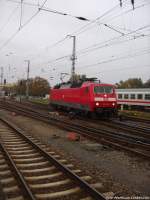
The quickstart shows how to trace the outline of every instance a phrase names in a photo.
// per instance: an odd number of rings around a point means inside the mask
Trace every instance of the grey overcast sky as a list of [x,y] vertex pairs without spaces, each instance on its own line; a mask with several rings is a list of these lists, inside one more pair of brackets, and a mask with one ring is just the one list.
[[[135,9],[133,10],[130,0],[123,0],[123,4],[122,9],[119,5],[119,0],[30,0],[23,0],[22,6],[19,0],[0,0],[0,67],[4,67],[4,76],[8,82],[14,82],[19,79],[26,78],[27,63],[24,60],[30,59],[30,77],[40,76],[46,78],[53,85],[60,81],[60,73],[63,72],[70,74],[71,68],[72,38],[65,37],[70,34],[76,36],[76,49],[77,53],[76,66],[76,73],[85,74],[89,77],[98,77],[102,82],[115,83],[129,78],[140,77],[145,81],[150,78],[150,0],[135,0]],[[42,10],[38,11],[39,6],[45,9],[68,14],[63,15]],[[80,20],[75,17],[86,17],[89,21]],[[50,77],[54,77],[52,81]]]

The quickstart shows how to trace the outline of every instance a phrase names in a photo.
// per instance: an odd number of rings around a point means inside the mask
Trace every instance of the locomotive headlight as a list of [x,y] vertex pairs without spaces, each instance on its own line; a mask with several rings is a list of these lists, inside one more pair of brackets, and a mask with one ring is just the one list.
[[99,106],[99,102],[96,102],[96,106]]
[[112,103],[112,106],[115,106],[115,103]]

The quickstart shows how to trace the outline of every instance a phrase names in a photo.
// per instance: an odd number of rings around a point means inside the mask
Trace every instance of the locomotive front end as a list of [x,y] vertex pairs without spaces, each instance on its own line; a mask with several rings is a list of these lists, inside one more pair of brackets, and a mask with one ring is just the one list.
[[99,85],[94,85],[93,91],[94,93],[94,109],[96,112],[97,113],[108,113],[115,114],[117,111],[117,100],[116,96],[115,87],[113,85],[103,84],[97,84]]

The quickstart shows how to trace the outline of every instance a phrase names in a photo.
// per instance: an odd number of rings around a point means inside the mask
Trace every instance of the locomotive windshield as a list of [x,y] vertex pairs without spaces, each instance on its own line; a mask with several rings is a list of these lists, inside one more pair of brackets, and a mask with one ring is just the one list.
[[95,86],[94,89],[94,93],[99,94],[103,94],[104,93],[109,94],[113,93],[113,87],[111,86]]

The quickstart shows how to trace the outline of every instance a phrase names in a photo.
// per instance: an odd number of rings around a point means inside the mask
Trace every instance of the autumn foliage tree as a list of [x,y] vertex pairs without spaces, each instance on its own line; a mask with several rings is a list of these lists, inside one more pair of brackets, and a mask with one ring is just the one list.
[[[49,93],[50,86],[49,85],[48,81],[45,79],[40,77],[36,77],[34,78],[30,78],[29,81],[29,95],[32,96],[44,96],[44,95]],[[26,83],[27,81],[23,79],[22,79],[18,81],[15,87],[16,94],[23,95],[25,95],[26,91]]]
[[121,81],[118,83],[116,83],[117,88],[143,88],[144,86],[143,82],[141,78],[131,78],[125,81]]
[[30,85],[31,89],[31,93],[33,93],[30,95],[35,96],[44,96],[44,95],[49,93],[50,86],[49,85],[48,81],[46,79],[38,77],[36,77],[36,79],[35,77],[31,83],[31,87]]

